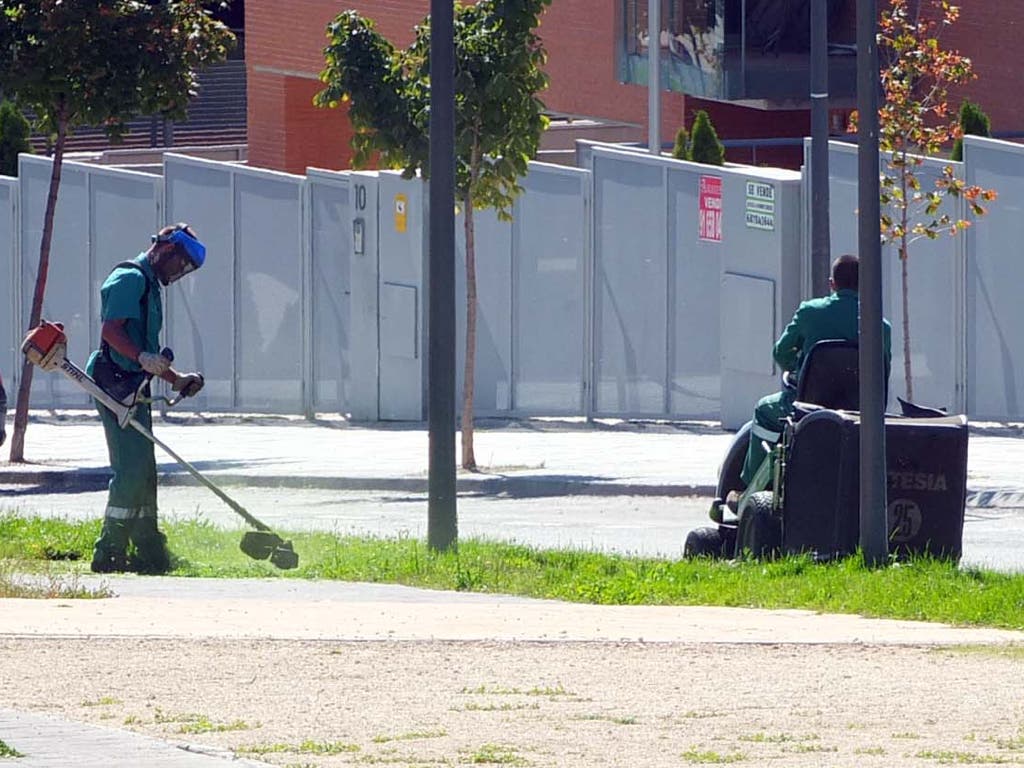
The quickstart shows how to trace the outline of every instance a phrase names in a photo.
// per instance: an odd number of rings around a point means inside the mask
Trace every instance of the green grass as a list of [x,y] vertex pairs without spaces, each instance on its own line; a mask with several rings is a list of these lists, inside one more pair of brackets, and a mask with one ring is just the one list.
[[526,766],[530,763],[520,756],[517,749],[511,746],[487,743],[483,745],[468,755],[462,762],[472,764]]
[[233,752],[246,754],[261,755],[286,753],[324,755],[338,755],[359,752],[361,748],[357,745],[343,742],[322,742],[309,739],[296,744],[286,743],[256,744],[234,747]]
[[417,731],[395,734],[381,734],[373,737],[372,742],[380,744],[397,741],[421,740],[426,739],[441,738],[447,736],[447,731],[440,729],[431,731]]
[[[867,569],[859,557],[817,565],[808,558],[794,557],[770,563],[670,560],[603,554],[574,550],[539,550],[516,544],[462,539],[457,553],[433,553],[423,541],[409,538],[376,539],[338,536],[327,533],[281,534],[293,540],[301,567],[292,571],[279,571],[266,561],[252,561],[239,551],[240,530],[224,530],[197,518],[164,525],[174,556],[174,576],[310,578],[391,583],[436,589],[511,594],[586,603],[630,605],[703,605],[785,608],[1018,629],[1024,629],[1024,575],[958,567],[944,561],[922,560],[879,569]],[[3,573],[43,568],[52,573],[73,574],[84,572],[100,523],[37,518],[0,513],[0,583]]]
[[0,738],[0,759],[7,758],[18,758],[25,756],[9,745]]
[[740,752],[735,752],[727,754],[720,753],[710,750],[701,750],[694,748],[682,753],[681,757],[685,762],[693,764],[704,764],[711,765],[736,763],[745,761],[747,758],[745,754]]

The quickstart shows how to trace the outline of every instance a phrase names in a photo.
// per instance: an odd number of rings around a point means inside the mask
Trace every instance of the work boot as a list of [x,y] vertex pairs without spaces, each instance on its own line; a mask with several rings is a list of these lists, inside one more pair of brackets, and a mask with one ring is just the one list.
[[135,552],[132,562],[132,569],[139,574],[150,575],[159,575],[167,573],[170,569],[170,555],[166,546],[166,536],[158,530],[155,518],[148,517],[137,519],[132,536],[135,546]]
[[123,572],[128,570],[128,563],[126,553],[129,538],[127,522],[121,518],[105,517],[103,523],[101,533],[94,545],[94,553],[91,565],[91,570],[96,573],[108,573]]
[[92,572],[100,574],[117,573],[125,572],[129,570],[127,555],[123,552],[110,551],[105,549],[97,548],[94,552],[90,567]]

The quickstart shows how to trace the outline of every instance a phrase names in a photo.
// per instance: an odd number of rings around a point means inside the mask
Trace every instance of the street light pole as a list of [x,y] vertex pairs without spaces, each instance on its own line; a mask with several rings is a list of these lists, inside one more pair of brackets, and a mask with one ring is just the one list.
[[661,121],[661,66],[660,53],[661,21],[660,17],[661,5],[661,0],[648,0],[648,85],[649,91],[648,118],[649,122],[648,135],[648,149],[651,154],[660,155],[661,149],[660,127]]
[[884,564],[888,556],[888,541],[884,418],[885,386],[883,335],[880,215],[880,183],[878,94],[880,85],[877,40],[877,15],[876,0],[858,0],[857,11],[858,90],[859,271],[860,316],[859,366],[860,372],[860,544],[866,564],[873,567]]
[[445,551],[455,546],[457,541],[457,523],[455,453],[455,370],[456,366],[454,178],[455,174],[454,43],[454,5],[452,0],[431,0],[430,70],[431,74],[430,120],[429,193],[428,376],[428,423],[429,445],[428,488],[428,546],[435,551]]
[[812,200],[811,223],[811,281],[812,295],[823,296],[827,294],[830,260],[829,182],[828,123],[829,81],[827,48],[828,42],[828,13],[826,0],[812,0],[810,16],[811,59],[810,64],[811,134],[811,163],[812,169],[811,188]]

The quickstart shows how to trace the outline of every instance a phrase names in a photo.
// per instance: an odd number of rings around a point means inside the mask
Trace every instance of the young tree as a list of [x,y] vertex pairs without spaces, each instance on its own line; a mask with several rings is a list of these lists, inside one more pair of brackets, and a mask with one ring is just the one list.
[[[989,117],[978,105],[966,99],[962,102],[959,114],[959,123],[962,135],[973,135],[987,137],[991,136],[991,126]],[[963,161],[963,136],[956,138],[951,155],[951,160],[959,162]]]
[[[542,67],[547,57],[536,32],[542,11],[552,0],[481,0],[474,5],[455,5],[456,171],[456,201],[463,210],[466,245],[466,346],[461,424],[463,469],[477,469],[473,445],[473,413],[477,307],[474,213],[477,208],[494,208],[502,220],[510,220],[513,203],[522,190],[519,181],[535,156],[547,121],[537,94],[548,86]],[[319,107],[335,107],[350,100],[349,115],[354,128],[354,165],[364,168],[375,156],[383,167],[401,168],[406,178],[428,173],[430,73],[429,69],[430,19],[418,26],[415,40],[407,50],[399,50],[377,33],[372,22],[353,11],[345,11],[328,26],[329,45],[325,50],[324,89],[314,99]]]
[[708,113],[703,110],[698,110],[695,114],[691,131],[689,157],[694,162],[720,166],[724,165],[724,147],[719,140]]
[[[950,86],[963,84],[974,78],[971,61],[957,51],[941,48],[939,30],[956,22],[960,9],[945,0],[919,0],[912,11],[908,0],[891,0],[881,15],[878,38],[883,64],[881,77],[885,100],[880,109],[879,146],[887,167],[881,176],[881,235],[883,242],[895,245],[901,265],[901,291],[904,369],[907,399],[913,400],[908,277],[909,245],[922,238],[937,239],[944,231],[954,236],[969,227],[972,222],[955,217],[944,203],[947,198],[964,198],[975,217],[985,215],[984,201],[995,200],[996,192],[969,185],[956,177],[953,166],[946,166],[932,188],[923,188],[918,172],[927,157],[939,154],[943,146],[962,135],[960,125],[951,115],[946,95]],[[856,120],[852,120],[851,130],[856,130]]]
[[[114,142],[124,134],[126,121],[137,115],[162,114],[170,118],[184,118],[190,98],[196,93],[196,71],[203,66],[223,60],[235,39],[227,28],[208,14],[203,0],[171,0],[149,3],[136,0],[0,0],[0,89],[37,116],[39,129],[53,136],[53,164],[41,238],[39,264],[29,322],[34,328],[40,320],[48,271],[53,224],[66,140],[78,126],[103,126]],[[11,462],[24,461],[24,442],[33,369],[27,361],[22,368],[10,455]]]
[[31,152],[31,145],[29,139],[31,128],[27,119],[12,101],[4,100],[0,104],[0,174],[8,176],[17,176],[18,170],[18,154]]

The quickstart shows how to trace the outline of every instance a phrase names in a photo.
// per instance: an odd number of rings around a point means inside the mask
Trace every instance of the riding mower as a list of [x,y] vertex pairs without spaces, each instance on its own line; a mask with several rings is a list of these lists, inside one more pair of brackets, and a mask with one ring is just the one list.
[[[807,553],[821,562],[855,553],[859,540],[859,459],[858,352],[856,342],[828,340],[817,343],[806,357],[795,383],[784,374],[784,385],[795,388],[795,406],[778,443],[770,448],[747,488],[739,478],[751,436],[751,422],[738,431],[723,462],[709,516],[716,525],[692,530],[685,541],[684,556],[723,558],[750,556],[761,558]],[[887,516],[890,554],[898,558],[923,555],[960,560],[966,489],[968,430],[966,417],[900,400],[901,415],[885,414],[886,462],[888,489]]]

